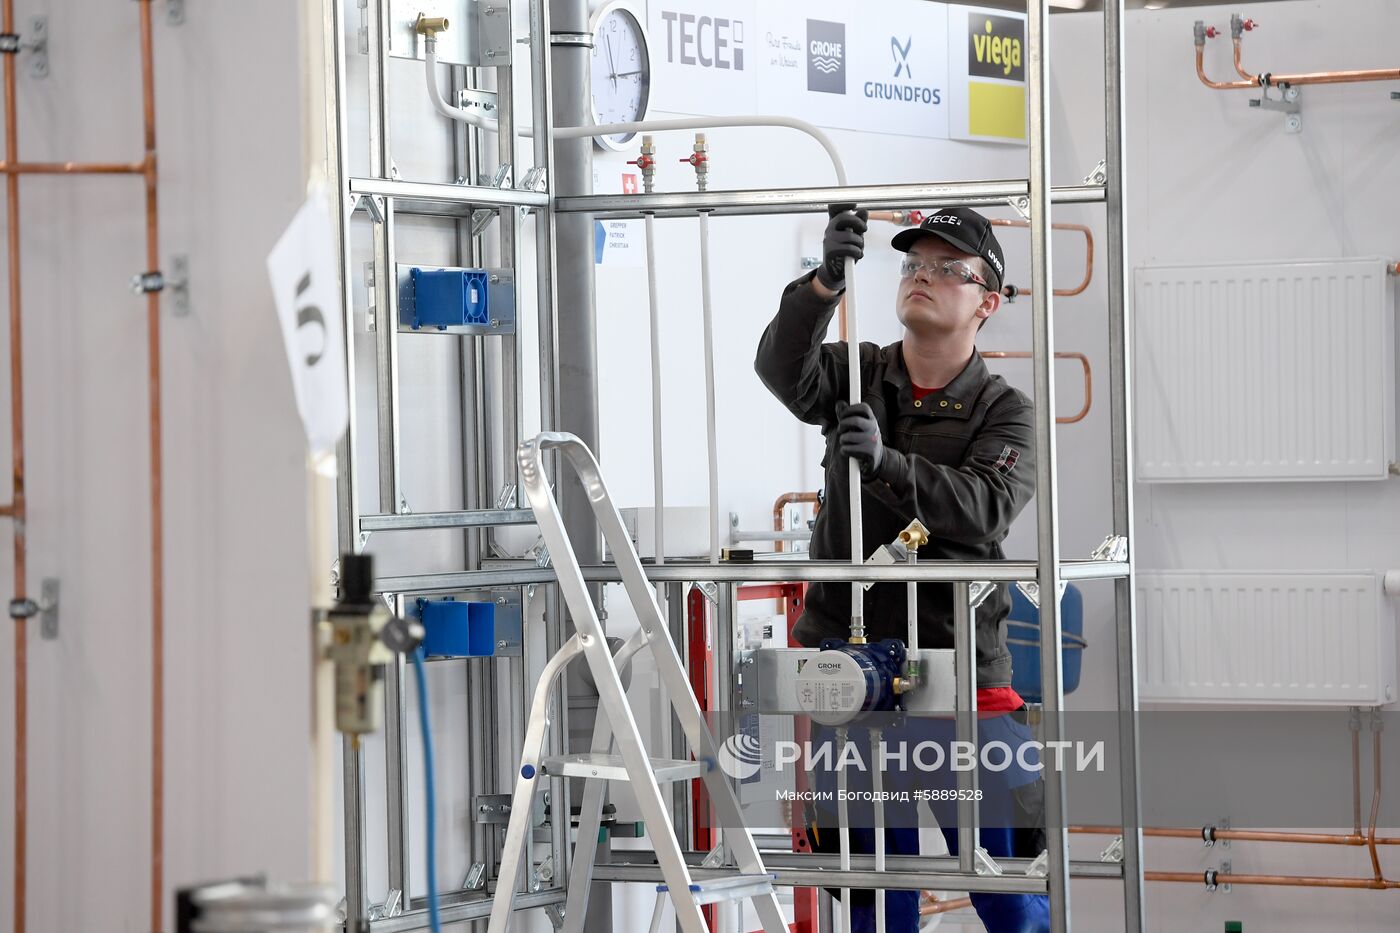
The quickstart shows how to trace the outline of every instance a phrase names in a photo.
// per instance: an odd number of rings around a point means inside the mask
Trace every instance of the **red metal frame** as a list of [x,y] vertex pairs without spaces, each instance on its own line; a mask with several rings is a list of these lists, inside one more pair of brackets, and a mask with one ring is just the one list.
[[[693,587],[687,595],[688,670],[692,688],[703,712],[710,709],[714,679],[713,647],[709,632],[706,598],[698,587]],[[789,647],[800,647],[791,637],[792,628],[803,612],[807,583],[778,583],[739,586],[735,592],[738,600],[774,599],[780,601],[785,620]],[[714,846],[713,814],[702,780],[692,782],[692,819],[694,846],[706,852]],[[813,888],[795,888],[793,892],[794,906],[794,923],[790,925],[791,933],[816,933],[818,928],[817,911],[817,890]],[[793,811],[791,822],[793,852],[811,852],[811,845],[807,836],[802,811]],[[804,748],[810,737],[810,723],[799,718],[794,724],[794,739]],[[808,790],[806,768],[799,768],[795,775],[798,793]],[[702,908],[710,930],[716,929],[713,904]]]

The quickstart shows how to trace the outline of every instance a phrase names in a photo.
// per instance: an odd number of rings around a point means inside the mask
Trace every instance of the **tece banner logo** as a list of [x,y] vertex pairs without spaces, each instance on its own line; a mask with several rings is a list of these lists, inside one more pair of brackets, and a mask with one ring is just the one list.
[[969,75],[974,76],[1024,81],[1024,69],[1022,52],[1024,35],[1024,21],[1016,19],[991,15],[983,17],[969,16],[969,52],[968,67]]
[[660,17],[666,25],[667,49],[667,62],[694,65],[721,70],[744,71],[744,24],[742,20],[663,10]]
[[807,19],[807,83],[809,91],[846,94],[845,24],[819,20]]

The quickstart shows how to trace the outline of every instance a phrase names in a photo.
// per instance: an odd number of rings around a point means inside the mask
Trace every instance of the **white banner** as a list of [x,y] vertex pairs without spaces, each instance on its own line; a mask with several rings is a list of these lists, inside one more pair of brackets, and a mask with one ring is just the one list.
[[345,431],[349,416],[342,305],[336,254],[338,241],[327,188],[312,192],[266,260],[289,363],[296,401],[313,455],[333,449]]
[[1024,16],[916,0],[886,0],[854,6],[846,0],[650,0],[647,8],[653,67],[652,107],[657,111],[721,115],[776,113],[795,116],[823,127],[932,138],[1024,142]]

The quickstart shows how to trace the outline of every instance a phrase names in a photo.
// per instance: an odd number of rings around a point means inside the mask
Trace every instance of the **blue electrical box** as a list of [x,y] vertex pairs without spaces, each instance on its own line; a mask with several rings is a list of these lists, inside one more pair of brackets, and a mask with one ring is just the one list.
[[514,282],[508,270],[437,268],[401,265],[398,269],[399,312],[401,326],[413,331],[428,329],[478,335],[515,333]]
[[438,600],[417,599],[417,603],[426,634],[423,644],[425,654],[430,657],[478,657],[493,656],[495,652],[495,604],[480,602],[459,602],[450,597]]

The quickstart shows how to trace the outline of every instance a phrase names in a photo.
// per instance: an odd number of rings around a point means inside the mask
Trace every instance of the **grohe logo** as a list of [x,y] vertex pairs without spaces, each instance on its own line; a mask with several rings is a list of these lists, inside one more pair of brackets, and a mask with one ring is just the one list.
[[826,21],[807,19],[807,82],[809,91],[842,94],[846,94],[845,24]]
[[742,20],[662,10],[661,19],[666,24],[667,62],[724,70],[744,71],[744,24]]
[[1007,17],[993,16],[977,17],[969,16],[969,75],[1024,81],[1024,70],[1022,52],[1024,33],[1024,21]]
[[894,64],[893,78],[903,81],[866,81],[863,87],[864,96],[870,99],[898,101],[937,105],[941,104],[941,90],[912,83],[914,77],[910,60],[912,45],[912,36],[905,37],[891,36],[890,46]]

